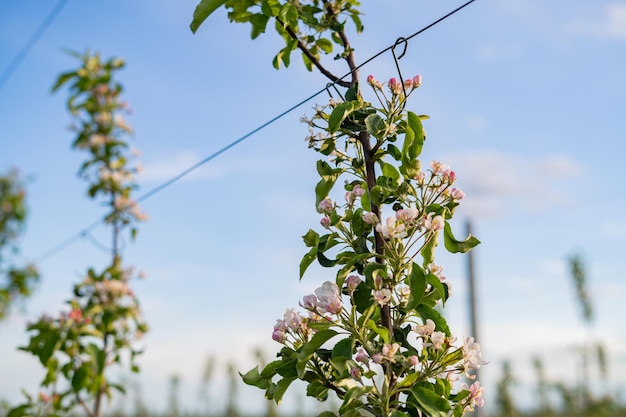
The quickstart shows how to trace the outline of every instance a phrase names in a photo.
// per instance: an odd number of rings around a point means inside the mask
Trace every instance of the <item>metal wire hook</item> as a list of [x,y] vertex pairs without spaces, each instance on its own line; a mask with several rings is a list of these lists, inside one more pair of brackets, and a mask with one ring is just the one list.
[[[398,73],[400,80],[405,99],[402,103],[402,109],[406,108],[405,107],[407,94],[405,85],[403,77],[401,71],[399,61],[406,53],[408,45],[408,41],[406,38],[400,37],[395,42],[391,49],[391,50]],[[402,52],[398,57],[395,50],[401,43],[404,46]]]
[[341,99],[342,101],[346,101],[344,97],[338,89],[335,82],[330,82],[328,83],[327,83],[325,88],[330,97],[330,98],[334,100],[334,98],[330,90],[330,87],[332,87]]

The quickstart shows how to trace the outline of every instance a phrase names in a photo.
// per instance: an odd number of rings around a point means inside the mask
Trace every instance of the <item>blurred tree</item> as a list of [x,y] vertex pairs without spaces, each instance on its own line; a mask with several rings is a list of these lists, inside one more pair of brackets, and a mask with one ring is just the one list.
[[40,275],[34,265],[17,266],[13,258],[19,252],[17,243],[24,229],[27,213],[25,201],[25,191],[23,181],[19,178],[18,171],[14,169],[5,174],[0,176],[0,321],[6,317],[12,304],[21,299],[30,296]]
[[180,417],[180,402],[179,397],[180,381],[180,377],[177,375],[172,375],[170,379],[169,388],[170,390],[169,395],[168,414],[167,412],[168,417]]
[[537,384],[536,391],[538,399],[538,403],[537,416],[546,417],[550,417],[554,415],[552,407],[550,403],[549,394],[550,388],[550,384],[546,377],[543,364],[540,358],[536,356],[533,359],[533,365],[537,380]]
[[501,378],[497,383],[495,403],[496,415],[499,417],[517,417],[519,414],[515,406],[511,389],[516,382],[513,376],[510,363],[507,359],[502,364],[502,374]]
[[[278,417],[278,413],[276,405],[274,401],[268,400],[267,401],[266,417]],[[261,348],[257,348],[254,352],[254,356],[261,367],[265,367],[267,363],[264,353]]]
[[211,416],[211,408],[210,387],[210,383],[214,372],[215,364],[215,358],[212,356],[207,356],[204,368],[201,379],[199,393],[199,399],[203,410],[200,411],[201,416],[203,414],[207,416]]
[[228,381],[227,405],[224,417],[238,417],[240,416],[237,405],[237,401],[238,385],[240,380],[236,365],[232,362],[227,365]]

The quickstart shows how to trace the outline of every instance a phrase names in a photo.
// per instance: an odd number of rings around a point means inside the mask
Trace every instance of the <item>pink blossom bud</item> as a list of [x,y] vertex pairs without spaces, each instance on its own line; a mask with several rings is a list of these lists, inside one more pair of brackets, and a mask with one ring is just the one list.
[[353,195],[357,197],[362,196],[365,192],[365,191],[361,186],[360,184],[356,184],[353,189],[352,191]]
[[275,341],[280,343],[284,343],[286,339],[286,336],[284,332],[280,330],[277,329],[273,331],[272,338]]
[[382,354],[383,353],[377,353],[372,356],[372,361],[377,364],[381,364],[382,363],[384,358]]
[[302,301],[300,304],[302,307],[308,310],[315,310],[315,308],[317,304],[317,298],[314,294],[310,294],[305,296],[304,296]]
[[359,348],[355,356],[355,361],[362,363],[368,363],[369,361],[369,357],[364,349],[360,348]]
[[413,81],[411,80],[406,80],[405,79],[404,84],[405,89],[409,89],[413,87]]
[[465,194],[461,189],[454,187],[450,190],[450,195],[453,200],[456,201],[460,200],[464,198]]
[[327,198],[323,200],[318,204],[318,211],[324,213],[329,214],[332,212],[333,208],[333,203],[331,199]]
[[397,79],[395,78],[391,78],[388,82],[388,86],[391,92],[395,94],[399,93],[401,90],[401,85]]
[[413,366],[417,366],[419,364],[419,360],[418,356],[414,355],[408,357],[410,365]]
[[361,379],[362,372],[360,368],[355,366],[356,367],[350,367],[350,368],[349,372],[351,377],[355,380],[360,381]]
[[351,275],[347,277],[346,282],[348,289],[350,293],[354,292],[357,287],[362,281],[357,275]]
[[367,212],[362,215],[362,220],[367,224],[374,225],[378,224],[379,220],[375,213],[369,212]]
[[443,217],[438,215],[439,216],[435,216],[432,220],[431,227],[430,229],[433,231],[437,231],[443,229],[445,224]]
[[412,79],[413,88],[419,88],[422,82],[422,77],[421,75],[417,75]]
[[331,224],[331,220],[329,216],[324,216],[320,221],[320,223],[324,228],[329,229],[330,229]]
[[69,320],[70,319],[78,322],[82,320],[82,311],[78,308],[73,308],[68,315]]
[[370,74],[367,78],[367,82],[371,85],[375,85],[376,80],[375,80],[374,76]]

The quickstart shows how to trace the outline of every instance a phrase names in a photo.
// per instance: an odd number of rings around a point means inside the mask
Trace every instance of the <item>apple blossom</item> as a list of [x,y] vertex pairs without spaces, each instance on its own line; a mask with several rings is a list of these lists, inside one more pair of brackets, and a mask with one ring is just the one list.
[[346,282],[347,287],[349,292],[352,293],[356,290],[357,287],[362,281],[360,277],[356,275],[351,275],[347,277]]
[[405,229],[405,225],[400,222],[399,223],[395,217],[389,217],[384,224],[380,223],[376,225],[376,231],[382,234],[386,238],[402,238],[406,237],[407,233]]
[[323,200],[318,204],[318,210],[319,212],[328,214],[332,213],[334,204],[330,198],[327,198]]
[[330,229],[331,224],[331,220],[329,216],[325,215],[320,221],[321,226],[327,229]]
[[419,324],[414,327],[413,330],[421,336],[424,337],[430,336],[434,332],[435,328],[435,324],[432,319],[427,319],[425,323],[420,325]]
[[438,331],[434,331],[431,336],[431,340],[434,348],[437,349],[441,349],[442,346],[445,341],[445,333]]
[[369,357],[365,350],[361,348],[359,348],[355,356],[355,361],[366,364],[369,362]]
[[391,291],[387,288],[382,288],[384,289],[378,290],[374,293],[374,297],[377,303],[381,306],[388,304],[390,300],[392,295]]
[[378,224],[379,220],[375,213],[370,212],[367,212],[362,215],[362,220],[366,223],[372,225]]

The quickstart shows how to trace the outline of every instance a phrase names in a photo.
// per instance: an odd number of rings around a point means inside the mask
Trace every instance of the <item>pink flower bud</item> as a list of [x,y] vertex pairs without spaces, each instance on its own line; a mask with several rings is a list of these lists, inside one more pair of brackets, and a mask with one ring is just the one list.
[[355,380],[360,381],[361,379],[362,372],[360,368],[355,366],[356,367],[351,367],[349,371],[351,377]]
[[417,88],[421,85],[422,81],[422,77],[421,75],[417,75],[412,79],[413,88]]
[[328,214],[332,212],[333,208],[333,203],[331,199],[327,198],[323,200],[318,204],[318,212],[324,213]]
[[317,304],[317,298],[314,294],[311,294],[304,296],[302,301],[300,304],[302,307],[308,310],[314,310]]
[[391,78],[388,82],[388,86],[391,92],[395,94],[399,93],[401,90],[401,86],[399,82],[396,78]]
[[408,358],[411,365],[412,366],[417,366],[419,363],[419,358],[417,356],[413,355]]
[[362,281],[357,275],[351,275],[347,277],[346,282],[348,289],[350,293],[354,292],[357,287]]
[[331,224],[331,220],[330,217],[326,216],[324,216],[320,221],[320,223],[324,228],[329,229],[330,229]]
[[273,331],[272,338],[275,342],[284,343],[286,339],[286,336],[284,332],[280,330],[277,329]]
[[450,195],[453,200],[456,201],[463,199],[465,195],[463,191],[458,188],[455,188],[455,187],[450,190]]
[[371,225],[375,225],[378,224],[378,218],[374,213],[370,212],[367,212],[362,215],[362,220],[366,223]]
[[369,362],[369,357],[364,349],[360,348],[357,352],[355,356],[355,361],[363,363],[365,363]]

